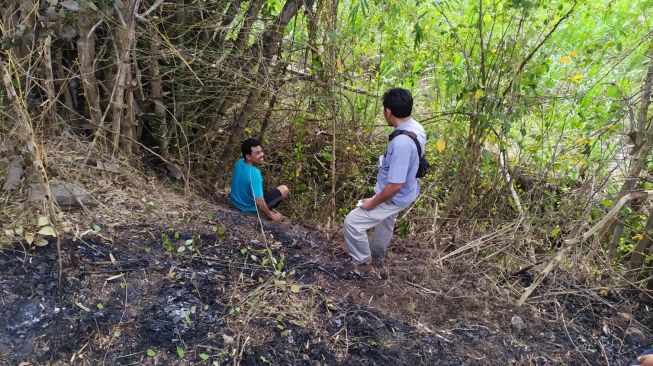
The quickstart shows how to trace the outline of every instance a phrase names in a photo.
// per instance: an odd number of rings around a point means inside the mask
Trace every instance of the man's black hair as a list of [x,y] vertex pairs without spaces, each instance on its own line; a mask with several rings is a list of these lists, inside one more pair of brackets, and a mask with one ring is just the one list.
[[244,159],[246,155],[248,155],[252,153],[252,148],[261,145],[260,141],[256,139],[252,138],[247,138],[249,139],[244,140],[241,146],[241,152]]
[[383,95],[383,106],[391,111],[394,116],[398,118],[403,118],[408,117],[412,114],[413,100],[411,93],[407,90],[402,88],[393,88],[386,91]]

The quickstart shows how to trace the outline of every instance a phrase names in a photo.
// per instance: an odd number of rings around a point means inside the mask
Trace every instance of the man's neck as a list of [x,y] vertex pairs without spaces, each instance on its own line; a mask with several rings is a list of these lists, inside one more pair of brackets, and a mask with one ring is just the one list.
[[412,119],[411,115],[407,117],[401,118],[395,118],[394,122],[392,125],[396,128],[397,128],[402,125],[408,121]]

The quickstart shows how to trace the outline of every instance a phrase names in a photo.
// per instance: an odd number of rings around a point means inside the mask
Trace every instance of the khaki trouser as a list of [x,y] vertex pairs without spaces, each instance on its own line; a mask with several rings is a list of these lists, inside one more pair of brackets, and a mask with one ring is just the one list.
[[[399,206],[386,202],[379,205],[372,210],[365,210],[361,208],[357,208],[351,211],[345,219],[344,226],[344,232],[346,248],[355,263],[360,264],[367,262],[370,257],[383,258],[392,236],[395,223],[398,214],[404,207]],[[367,230],[375,228],[370,241],[368,239]]]

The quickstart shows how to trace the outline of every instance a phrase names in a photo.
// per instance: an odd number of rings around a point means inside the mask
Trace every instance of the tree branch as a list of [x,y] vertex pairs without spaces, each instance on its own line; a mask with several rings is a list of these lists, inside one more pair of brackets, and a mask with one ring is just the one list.
[[649,190],[645,191],[640,191],[631,193],[622,197],[602,219],[583,235],[575,238],[565,240],[563,246],[555,255],[536,279],[525,291],[516,304],[519,306],[523,305],[528,298],[547,276],[560,262],[568,250],[576,244],[586,240],[603,228],[616,215],[625,203],[633,199],[653,195],[653,190]]

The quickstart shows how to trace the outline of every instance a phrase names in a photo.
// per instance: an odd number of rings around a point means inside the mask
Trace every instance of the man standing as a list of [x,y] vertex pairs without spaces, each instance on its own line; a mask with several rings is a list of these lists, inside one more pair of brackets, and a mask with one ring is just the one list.
[[241,146],[242,158],[239,158],[235,164],[231,182],[231,187],[230,200],[233,206],[241,211],[249,213],[253,213],[257,212],[257,208],[267,216],[270,220],[277,221],[283,219],[283,215],[274,209],[285,199],[289,196],[289,190],[285,184],[263,193],[263,179],[259,167],[263,164],[264,155],[263,151],[258,140],[250,138],[244,141]]
[[[400,88],[394,88],[385,92],[383,96],[383,114],[387,123],[395,128],[389,138],[390,140],[383,156],[380,157],[380,163],[373,197],[364,199],[359,202],[359,207],[350,212],[345,219],[344,232],[346,247],[355,265],[366,265],[372,263],[372,257],[383,258],[391,238],[398,213],[416,200],[420,190],[420,184],[416,176],[420,162],[418,151],[425,151],[426,135],[423,127],[411,117],[413,102],[411,94],[408,90]],[[369,241],[366,231],[374,227],[374,233]],[[416,140],[421,145],[418,150]]]

